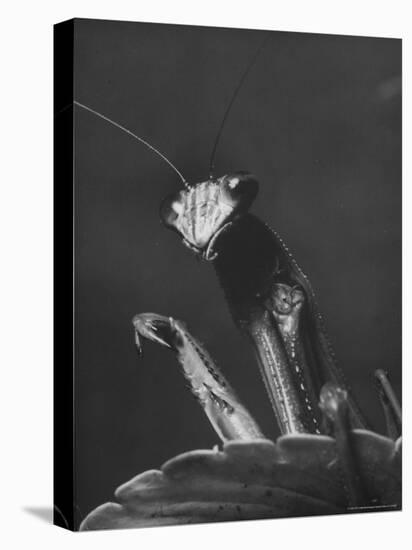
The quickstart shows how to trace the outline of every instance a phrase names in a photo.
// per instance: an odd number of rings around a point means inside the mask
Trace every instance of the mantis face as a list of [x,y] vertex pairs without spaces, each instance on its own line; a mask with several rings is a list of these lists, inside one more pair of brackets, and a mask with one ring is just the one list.
[[188,187],[166,198],[161,205],[160,213],[162,221],[166,226],[175,231],[182,237],[184,244],[207,260],[212,260],[217,256],[212,247],[219,234],[230,225],[232,220],[248,211],[258,192],[258,182],[254,176],[246,172],[237,172],[215,179],[207,180]]

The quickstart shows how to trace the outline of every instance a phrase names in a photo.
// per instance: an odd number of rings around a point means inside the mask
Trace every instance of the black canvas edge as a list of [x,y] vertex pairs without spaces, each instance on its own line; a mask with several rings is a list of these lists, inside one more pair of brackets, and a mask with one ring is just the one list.
[[74,394],[74,243],[73,239],[74,217],[73,141],[74,133],[73,123],[74,45],[74,21],[70,20],[54,25],[54,58],[53,62],[54,76],[54,164],[53,172],[54,182],[54,416],[54,493],[53,524],[73,531],[78,529],[75,510],[75,434],[74,417],[75,413]]

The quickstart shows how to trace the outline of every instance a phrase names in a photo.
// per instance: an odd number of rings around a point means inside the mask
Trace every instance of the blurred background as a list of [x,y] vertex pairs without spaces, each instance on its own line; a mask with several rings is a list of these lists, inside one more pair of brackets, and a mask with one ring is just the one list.
[[[266,34],[270,37],[241,90],[231,112],[216,157],[216,175],[243,169],[255,173],[260,181],[260,192],[252,210],[282,236],[314,287],[340,365],[373,428],[382,433],[385,426],[372,379],[375,368],[387,369],[399,397],[401,389],[401,40],[85,20],[75,20],[75,99],[124,125],[160,149],[192,183],[207,179],[210,153],[226,107],[244,69]],[[76,291],[76,498],[80,519],[94,507],[113,498],[114,488],[145,470],[157,467],[178,453],[197,448],[210,448],[219,441],[189,390],[170,351],[147,343],[142,360],[137,357],[131,320],[135,313],[150,311],[181,318],[208,349],[269,438],[279,434],[251,349],[234,327],[211,264],[198,261],[177,236],[160,225],[158,210],[162,198],[182,185],[176,174],[158,157],[126,134],[86,111],[75,108]]]

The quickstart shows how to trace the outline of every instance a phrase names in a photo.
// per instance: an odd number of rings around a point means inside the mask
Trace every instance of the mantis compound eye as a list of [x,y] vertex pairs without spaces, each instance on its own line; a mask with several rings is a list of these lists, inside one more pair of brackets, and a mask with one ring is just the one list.
[[221,185],[222,195],[225,202],[238,210],[247,211],[255,199],[258,192],[258,181],[251,173],[241,171],[224,176],[221,180]]
[[160,217],[163,223],[169,228],[176,229],[176,222],[179,217],[184,211],[184,205],[182,199],[181,193],[179,192],[169,196],[165,198],[161,204],[160,209]]

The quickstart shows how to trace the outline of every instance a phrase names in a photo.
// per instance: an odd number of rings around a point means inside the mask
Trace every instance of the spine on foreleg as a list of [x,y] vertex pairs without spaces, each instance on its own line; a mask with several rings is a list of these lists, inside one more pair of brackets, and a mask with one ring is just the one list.
[[173,320],[172,324],[175,332],[174,341],[174,346],[184,374],[190,385],[192,392],[198,400],[205,412],[210,422],[222,440],[263,438],[264,436],[256,422],[240,401],[236,394],[208,353],[203,347],[186,329],[180,321]]

